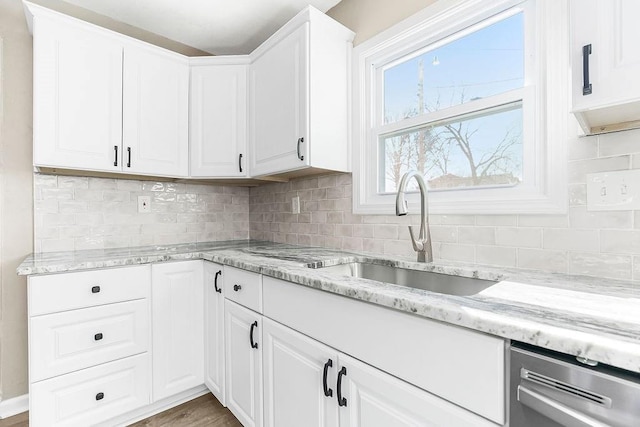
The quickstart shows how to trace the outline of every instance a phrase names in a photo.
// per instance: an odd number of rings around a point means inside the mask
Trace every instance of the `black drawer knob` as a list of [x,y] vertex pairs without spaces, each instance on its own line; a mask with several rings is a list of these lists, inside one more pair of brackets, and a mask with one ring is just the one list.
[[104,393],[102,392],[100,392],[96,394],[95,399],[98,401],[103,399],[104,397]]
[[101,290],[100,286],[94,286],[91,288],[91,292],[95,294],[95,293],[99,293]]
[[94,335],[94,340],[97,341],[101,340],[103,339],[103,335],[102,333],[98,333]]
[[241,285],[236,284],[233,288],[236,292],[241,290],[242,286],[241,288]]

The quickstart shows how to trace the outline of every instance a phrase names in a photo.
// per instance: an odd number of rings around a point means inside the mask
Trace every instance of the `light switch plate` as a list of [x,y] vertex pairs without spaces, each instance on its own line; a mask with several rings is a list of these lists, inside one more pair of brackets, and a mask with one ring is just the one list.
[[628,170],[587,174],[587,211],[607,211],[636,210],[640,210],[640,170]]
[[149,213],[150,211],[150,196],[138,196],[138,213]]

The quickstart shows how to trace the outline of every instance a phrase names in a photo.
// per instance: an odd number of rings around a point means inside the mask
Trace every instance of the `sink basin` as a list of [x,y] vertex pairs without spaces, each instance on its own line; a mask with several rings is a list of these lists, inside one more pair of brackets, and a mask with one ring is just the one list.
[[324,267],[318,267],[319,270],[335,274],[367,279],[445,294],[463,296],[474,295],[498,282],[466,277],[456,276],[390,266],[359,262],[354,262]]

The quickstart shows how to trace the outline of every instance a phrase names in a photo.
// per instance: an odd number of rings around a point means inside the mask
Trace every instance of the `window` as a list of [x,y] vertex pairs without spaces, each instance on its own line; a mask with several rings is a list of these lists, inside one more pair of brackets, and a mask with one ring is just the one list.
[[[428,181],[431,210],[437,213],[558,213],[564,209],[566,188],[549,184],[564,179],[567,108],[568,52],[561,45],[568,37],[566,23],[558,24],[568,17],[565,1],[547,2],[531,0],[483,2],[476,0],[439,2],[355,49],[354,192],[354,211],[358,213],[391,213],[400,177],[409,170],[419,170]],[[550,117],[551,110],[557,114],[557,107],[566,108],[562,117]]]

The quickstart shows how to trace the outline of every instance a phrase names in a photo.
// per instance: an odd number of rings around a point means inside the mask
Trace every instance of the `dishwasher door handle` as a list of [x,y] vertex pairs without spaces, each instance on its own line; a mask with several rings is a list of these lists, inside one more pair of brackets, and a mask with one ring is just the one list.
[[556,401],[534,391],[521,385],[518,385],[517,394],[518,401],[523,405],[535,411],[564,426],[571,427],[610,427],[610,425],[601,422]]

